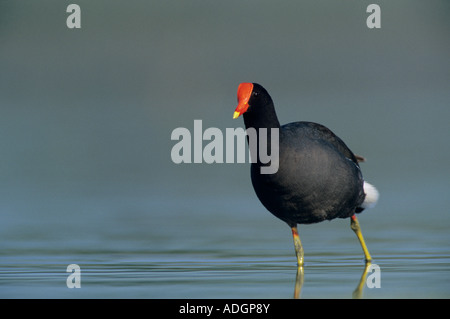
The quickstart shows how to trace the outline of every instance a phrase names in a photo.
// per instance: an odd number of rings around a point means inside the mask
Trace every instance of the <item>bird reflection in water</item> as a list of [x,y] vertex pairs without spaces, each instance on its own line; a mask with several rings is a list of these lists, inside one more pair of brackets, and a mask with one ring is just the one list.
[[[352,294],[352,298],[355,299],[361,299],[363,296],[363,291],[366,281],[367,275],[371,265],[371,262],[366,262],[365,265],[364,269],[357,286],[356,287]],[[294,292],[294,299],[299,299],[301,294],[301,290],[304,282],[304,266],[302,265],[298,266],[296,276]]]
[[294,299],[298,299],[300,298],[301,290],[303,285],[304,279],[304,267],[305,266],[301,265],[299,267],[298,265],[297,271],[295,283],[294,294]]

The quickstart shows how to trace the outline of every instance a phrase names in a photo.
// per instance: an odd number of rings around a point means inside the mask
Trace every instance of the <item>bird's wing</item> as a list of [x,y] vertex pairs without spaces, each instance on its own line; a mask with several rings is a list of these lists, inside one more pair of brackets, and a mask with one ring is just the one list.
[[354,154],[343,141],[328,128],[320,124],[312,122],[306,122],[305,124],[311,128],[312,133],[315,138],[321,138],[327,141],[331,144],[346,157],[358,165],[358,162],[362,162],[365,161],[364,157],[360,156]]

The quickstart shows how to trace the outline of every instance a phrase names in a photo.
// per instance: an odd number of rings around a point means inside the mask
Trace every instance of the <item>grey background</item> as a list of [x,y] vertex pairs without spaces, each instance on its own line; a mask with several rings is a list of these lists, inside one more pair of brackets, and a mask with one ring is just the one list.
[[[214,296],[225,297],[290,297],[295,261],[289,229],[269,214],[257,200],[250,183],[249,164],[175,164],[170,160],[171,132],[179,126],[193,130],[193,119],[202,119],[204,128],[243,127],[242,119],[232,120],[239,82],[257,82],[265,86],[274,99],[281,124],[302,119],[322,123],[339,135],[354,152],[368,158],[361,168],[367,180],[377,186],[381,194],[379,205],[359,217],[368,245],[390,282],[385,280],[385,290],[370,290],[374,297],[449,296],[449,163],[450,3],[446,1],[377,1],[381,8],[381,29],[367,29],[366,1],[75,1],[81,8],[81,29],[66,28],[68,1],[0,1],[0,6],[0,242],[3,267],[0,294],[4,297],[36,296],[38,290],[45,297],[72,297],[65,285],[65,266],[78,262],[93,287],[79,290],[82,297],[190,297]],[[347,257],[358,266],[362,255],[345,220],[299,228],[312,271],[306,296],[343,296],[341,292],[322,286],[331,280],[321,268],[327,259],[342,272],[341,280],[346,281]],[[427,288],[412,294],[407,277],[397,276],[405,267],[415,274],[425,271],[430,275],[420,285]],[[266,267],[253,272],[244,267],[250,263],[283,268],[272,273]],[[237,282],[218,279],[233,266],[243,272],[226,273]],[[137,283],[126,276],[139,268],[143,277]],[[130,290],[113,290],[110,283],[119,280]],[[215,288],[208,287],[210,276],[203,267],[212,273]],[[193,271],[200,278],[193,280],[184,271]],[[359,267],[355,279],[349,280],[353,288],[360,274]],[[124,272],[104,278],[115,269]],[[424,259],[437,262],[423,265]]]

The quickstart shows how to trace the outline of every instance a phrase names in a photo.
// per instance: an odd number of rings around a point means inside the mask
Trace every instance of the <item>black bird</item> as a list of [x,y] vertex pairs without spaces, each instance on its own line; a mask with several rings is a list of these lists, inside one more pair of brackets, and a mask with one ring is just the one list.
[[[378,191],[370,184],[364,181],[358,162],[364,159],[355,155],[340,138],[323,125],[310,122],[295,122],[280,126],[271,97],[263,87],[256,83],[240,83],[238,90],[238,105],[233,115],[234,119],[243,114],[244,122],[247,129],[253,128],[256,132],[259,142],[263,131],[267,136],[267,154],[278,149],[278,170],[274,173],[262,173],[261,168],[271,165],[266,161],[262,161],[258,152],[257,162],[252,159],[251,170],[251,180],[257,196],[263,205],[274,215],[288,224],[292,231],[297,258],[298,265],[302,267],[304,259],[303,248],[298,233],[297,224],[309,224],[337,218],[351,218],[351,229],[356,233],[365,255],[366,262],[370,262],[371,258],[364,241],[355,213],[359,213],[365,209],[374,205],[378,199]],[[274,145],[271,136],[272,129],[278,130],[278,145]]]

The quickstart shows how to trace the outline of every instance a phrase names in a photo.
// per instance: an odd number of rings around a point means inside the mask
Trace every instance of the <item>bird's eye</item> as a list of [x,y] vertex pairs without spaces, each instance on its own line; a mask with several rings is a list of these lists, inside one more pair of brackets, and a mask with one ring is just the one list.
[[258,96],[260,94],[257,92],[253,92],[253,96]]

